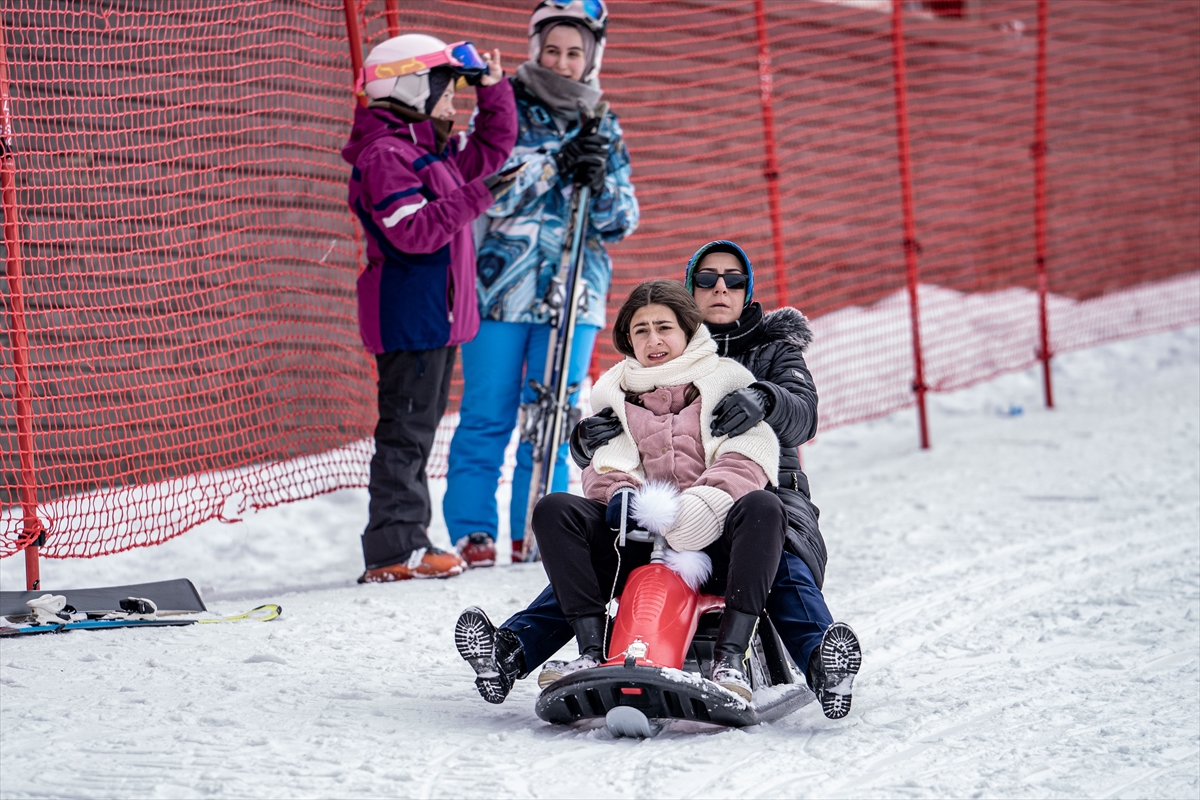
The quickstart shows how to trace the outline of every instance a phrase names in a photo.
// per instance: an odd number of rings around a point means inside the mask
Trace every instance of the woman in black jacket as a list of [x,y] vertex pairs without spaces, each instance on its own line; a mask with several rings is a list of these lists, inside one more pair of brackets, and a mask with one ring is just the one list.
[[[728,394],[714,409],[713,434],[737,436],[764,419],[777,435],[781,445],[778,496],[788,515],[787,543],[765,608],[794,661],[802,668],[827,717],[840,718],[849,713],[852,682],[861,664],[861,648],[855,635],[847,624],[833,621],[821,593],[828,552],[818,526],[819,510],[810,502],[808,480],[801,469],[797,447],[816,435],[818,395],[802,354],[812,337],[806,317],[788,306],[766,315],[753,297],[753,274],[749,258],[736,243],[722,240],[706,243],[690,258],[684,281],[704,313],[704,321],[717,343],[719,355],[736,359],[759,379],[749,387]],[[461,613],[456,630],[456,646],[475,671],[478,691],[488,702],[501,703],[517,678],[524,677],[570,640],[573,633],[548,586],[528,607],[495,629],[482,610],[472,607]],[[618,420],[602,413],[581,421],[570,438],[572,456],[581,467],[588,465],[594,451],[622,429]]]

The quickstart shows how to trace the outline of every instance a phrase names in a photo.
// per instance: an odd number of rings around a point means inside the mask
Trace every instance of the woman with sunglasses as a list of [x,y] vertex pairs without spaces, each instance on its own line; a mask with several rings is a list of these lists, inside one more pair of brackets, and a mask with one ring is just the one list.
[[[386,40],[371,51],[359,76],[358,91],[370,101],[356,108],[352,133],[341,154],[352,167],[348,201],[366,233],[368,265],[358,278],[359,324],[364,345],[375,355],[378,369],[378,418],[369,482],[369,520],[361,539],[366,567],[359,583],[454,576],[465,568],[460,556],[435,549],[426,535],[432,512],[425,471],[437,425],[445,412],[457,345],[474,338],[480,324],[475,296],[475,248],[470,224],[494,202],[485,180],[507,160],[518,133],[512,89],[503,79],[499,50],[481,56],[468,41],[450,45],[432,36],[409,34]],[[451,138],[456,83],[460,78],[477,84],[478,111],[471,136]]]
[[[543,301],[559,265],[574,186],[590,185],[592,196],[585,238],[583,274],[584,302],[577,319],[566,378],[568,385],[579,383],[586,373],[597,333],[603,327],[612,268],[605,246],[631,234],[638,224],[639,210],[630,176],[629,158],[616,117],[609,112],[589,126],[580,111],[594,109],[602,97],[598,80],[606,39],[607,10],[600,0],[542,1],[532,13],[528,30],[530,57],[511,79],[521,128],[518,141],[501,174],[513,176],[513,184],[475,225],[480,237],[477,288],[482,321],[478,337],[463,346],[464,389],[459,422],[450,447],[447,490],[442,505],[451,540],[470,566],[494,565],[499,518],[496,496],[506,449],[517,421],[519,405],[535,398],[527,380],[542,380],[551,328]],[[532,467],[532,447],[526,442],[518,446],[508,521],[516,558],[521,556]],[[565,490],[568,478],[565,443],[555,470],[554,491]]]
[[[689,260],[684,276],[721,355],[734,359],[750,370],[757,381],[724,397],[714,408],[711,433],[737,437],[762,420],[774,430],[780,442],[778,482],[773,489],[786,510],[788,522],[784,549],[766,605],[767,612],[795,663],[800,666],[828,718],[841,718],[850,711],[852,682],[861,664],[861,647],[851,627],[833,620],[822,593],[827,554],[818,523],[819,512],[809,498],[809,483],[801,468],[796,447],[814,437],[817,424],[817,393],[802,353],[813,338],[806,317],[788,306],[766,315],[753,297],[753,273],[749,256],[734,242],[719,240],[702,245]],[[527,607],[495,629],[480,608],[468,608],[460,617],[459,626],[476,632],[474,640],[484,642],[492,651],[475,685],[488,702],[501,703],[517,679],[527,676],[571,639],[573,632],[549,587]],[[572,457],[584,468],[598,449],[621,431],[620,421],[604,411],[581,421],[570,438]],[[557,662],[548,662],[538,683],[545,686],[562,669]]]

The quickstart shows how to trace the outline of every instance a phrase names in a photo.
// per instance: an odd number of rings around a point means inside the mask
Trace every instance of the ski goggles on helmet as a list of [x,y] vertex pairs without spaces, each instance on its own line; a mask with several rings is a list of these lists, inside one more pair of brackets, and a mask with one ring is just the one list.
[[489,68],[471,41],[460,41],[449,45],[439,51],[396,61],[365,66],[361,70],[356,86],[356,92],[363,95],[365,85],[374,80],[405,76],[439,66],[448,66],[471,85],[476,85]]
[[552,8],[562,11],[575,11],[570,16],[579,18],[595,31],[603,31],[606,25],[607,17],[607,10],[602,0],[544,0],[540,8]]
[[599,0],[548,0],[549,4],[559,9],[565,9],[577,3],[579,4],[585,16],[595,21],[600,22],[606,17],[606,13],[603,3]]
[[718,279],[723,279],[727,290],[734,291],[746,288],[750,277],[742,273],[727,273],[721,274],[713,272],[695,272],[692,277],[693,283],[697,288],[712,289],[716,286]]

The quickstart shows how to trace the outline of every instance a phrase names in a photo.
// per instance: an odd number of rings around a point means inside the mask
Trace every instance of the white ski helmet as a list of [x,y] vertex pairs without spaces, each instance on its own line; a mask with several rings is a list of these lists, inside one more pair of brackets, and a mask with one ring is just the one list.
[[540,60],[542,47],[541,34],[548,23],[568,21],[581,24],[591,31],[595,39],[595,48],[592,63],[580,82],[597,85],[606,40],[607,10],[604,0],[542,0],[531,15],[528,31],[529,41],[529,58],[536,63]]
[[[373,100],[389,97],[422,112],[430,95],[429,68],[399,77],[385,77],[367,81],[364,86],[365,94]],[[364,67],[400,61],[440,51],[448,47],[445,42],[433,36],[413,33],[391,38],[374,47],[364,61]]]

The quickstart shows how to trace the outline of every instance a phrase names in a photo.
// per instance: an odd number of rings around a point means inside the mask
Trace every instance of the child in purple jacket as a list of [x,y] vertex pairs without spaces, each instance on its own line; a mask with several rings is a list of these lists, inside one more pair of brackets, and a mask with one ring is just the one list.
[[[494,202],[492,192],[483,182],[505,163],[517,138],[517,122],[512,88],[503,78],[499,50],[480,56],[469,42],[447,44],[427,34],[407,34],[382,42],[367,56],[358,86],[370,103],[356,108],[352,133],[341,154],[352,166],[348,202],[366,232],[368,266],[358,278],[359,324],[363,343],[377,359],[379,420],[375,432],[376,451],[371,463],[369,521],[361,539],[366,569],[359,583],[458,575],[465,567],[458,555],[433,548],[427,536],[431,508],[425,470],[437,426],[445,411],[457,345],[474,338],[480,324],[475,291],[475,254],[470,224]],[[459,77],[477,84],[478,114],[473,132],[452,137],[455,85]]]

